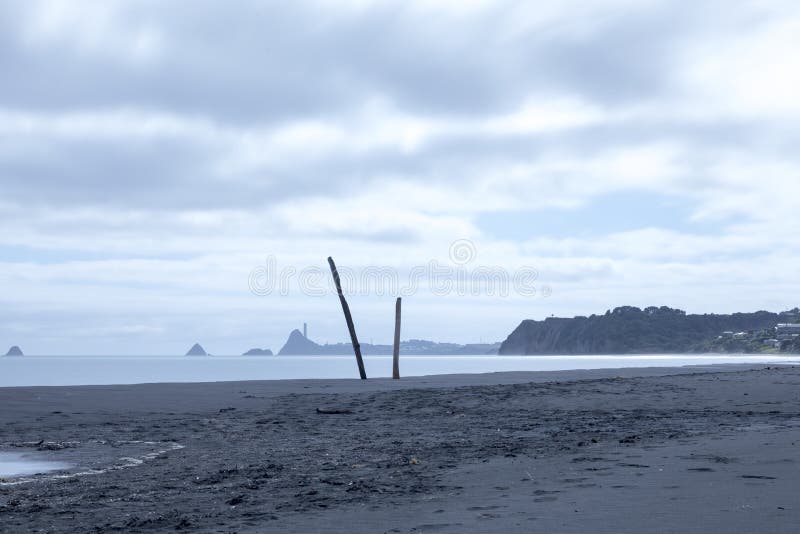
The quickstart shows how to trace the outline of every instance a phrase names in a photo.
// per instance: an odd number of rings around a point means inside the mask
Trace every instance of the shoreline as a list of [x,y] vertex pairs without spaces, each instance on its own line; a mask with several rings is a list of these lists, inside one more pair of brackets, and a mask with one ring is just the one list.
[[800,354],[797,361],[779,362],[758,362],[698,364],[674,366],[623,367],[584,369],[521,371],[503,371],[472,373],[452,373],[404,376],[397,380],[384,376],[377,376],[363,380],[356,378],[295,378],[203,381],[179,381],[91,384],[0,386],[0,404],[4,401],[4,392],[25,390],[120,389],[142,387],[168,386],[177,388],[199,386],[211,387],[241,385],[254,385],[273,395],[296,393],[322,392],[327,393],[388,391],[402,389],[502,385],[588,380],[619,377],[630,378],[692,374],[698,372],[720,372],[741,371],[781,366],[785,367],[800,366]]
[[[259,357],[206,357],[202,358],[184,357],[163,358],[159,357],[37,357],[0,361],[0,387],[47,387],[224,382],[254,381],[329,380],[357,378],[353,357],[310,356],[285,358]],[[800,356],[726,355],[660,355],[596,356],[508,356],[482,357],[478,356],[408,357],[401,360],[401,374],[408,380],[438,376],[477,375],[574,371],[578,372],[627,368],[646,369],[661,367],[702,367],[718,365],[790,365],[800,363]],[[391,377],[391,357],[365,357],[369,380],[379,380]]]
[[76,464],[63,478],[34,477],[33,482],[0,486],[0,530],[71,532],[77,523],[84,530],[239,532],[307,532],[338,531],[361,532],[490,532],[648,531],[675,532],[734,531],[792,532],[800,517],[796,498],[800,465],[800,365],[728,365],[503,373],[384,379],[285,380],[102,386],[0,387],[0,449],[27,452]]

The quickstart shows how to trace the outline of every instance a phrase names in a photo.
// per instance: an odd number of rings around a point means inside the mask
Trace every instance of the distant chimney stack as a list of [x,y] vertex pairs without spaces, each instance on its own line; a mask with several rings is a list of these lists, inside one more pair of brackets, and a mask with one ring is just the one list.
[[303,334],[304,338],[308,339],[307,334],[307,323],[304,322],[303,329]]

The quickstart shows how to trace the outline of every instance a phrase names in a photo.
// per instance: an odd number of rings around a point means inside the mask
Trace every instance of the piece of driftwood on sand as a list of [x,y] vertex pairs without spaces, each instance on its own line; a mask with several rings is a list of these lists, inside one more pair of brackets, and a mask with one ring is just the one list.
[[396,306],[395,329],[394,336],[393,359],[393,379],[400,379],[399,364],[400,331],[401,327],[401,299],[399,296],[396,300]]
[[342,291],[340,279],[336,266],[332,257],[328,257],[328,261],[346,321],[357,362],[359,372],[361,380],[366,380],[367,378],[359,344],[351,314],[349,307]]

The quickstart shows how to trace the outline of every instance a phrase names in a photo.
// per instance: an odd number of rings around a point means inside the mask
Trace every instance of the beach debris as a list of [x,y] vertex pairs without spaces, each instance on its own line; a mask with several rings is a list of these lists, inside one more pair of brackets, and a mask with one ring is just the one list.
[[227,504],[231,506],[235,506],[242,503],[244,500],[245,496],[243,495],[238,495],[226,501],[226,505]]
[[174,528],[176,530],[182,530],[189,529],[193,528],[193,524],[190,520],[185,517],[182,517],[178,523]]
[[400,334],[401,324],[401,299],[399,296],[396,300],[396,313],[394,337],[393,358],[393,379],[400,379],[399,364]]
[[330,414],[334,415],[347,414],[352,414],[353,412],[347,409],[329,409],[317,408],[316,411],[319,414]]
[[356,358],[359,372],[361,380],[366,380],[367,378],[361,353],[360,347],[349,307],[342,291],[340,278],[336,266],[332,257],[328,257],[328,261],[342,307],[350,335],[353,348]]
[[54,442],[42,440],[32,442],[14,442],[10,444],[11,447],[20,448],[35,448],[40,451],[54,451],[77,447],[81,443],[76,441],[62,441]]

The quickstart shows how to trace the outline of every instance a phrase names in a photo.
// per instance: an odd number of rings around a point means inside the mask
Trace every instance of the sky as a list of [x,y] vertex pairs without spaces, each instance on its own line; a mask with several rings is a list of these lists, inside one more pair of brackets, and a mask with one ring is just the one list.
[[[595,314],[620,305],[665,305],[699,313],[788,309],[800,305],[800,4],[794,1],[565,0],[560,2],[471,1],[129,1],[30,1],[0,2],[0,345],[20,345],[28,354],[182,354],[196,341],[214,354],[239,354],[252,347],[280,348],[291,330],[307,322],[311,338],[322,343],[348,340],[346,327],[325,260],[332,255],[344,273],[350,306],[362,342],[391,343],[394,325],[394,297],[403,296],[403,337],[467,343],[502,341],[523,319]],[[512,281],[506,292],[474,281],[487,271]],[[469,282],[467,292],[431,279],[431,271]]]

